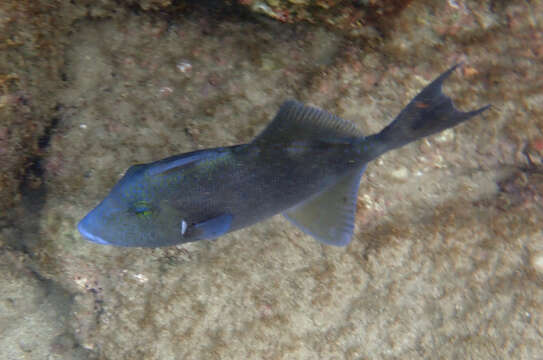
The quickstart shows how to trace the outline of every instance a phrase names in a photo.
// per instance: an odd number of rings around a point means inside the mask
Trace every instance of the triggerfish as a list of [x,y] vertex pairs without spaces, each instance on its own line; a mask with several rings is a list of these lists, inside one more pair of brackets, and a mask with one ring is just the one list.
[[377,134],[365,136],[350,122],[319,109],[291,100],[284,102],[270,124],[251,143],[196,151],[170,157],[155,162],[131,166],[102,202],[79,222],[78,229],[85,238],[99,244],[136,247],[158,247],[216,238],[228,233],[251,225],[277,214],[281,213],[296,226],[322,243],[343,247],[350,242],[353,235],[358,187],[363,171],[368,163],[388,151],[455,126],[485,111],[489,105],[473,111],[463,112],[456,109],[451,99],[442,93],[442,83],[460,65],[455,65],[426,86],[399,114],[390,124]]

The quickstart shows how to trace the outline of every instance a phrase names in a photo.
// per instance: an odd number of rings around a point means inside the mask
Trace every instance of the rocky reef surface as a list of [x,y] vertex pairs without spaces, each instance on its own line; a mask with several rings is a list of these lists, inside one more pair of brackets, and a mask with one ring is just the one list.
[[[164,359],[239,358],[300,359],[421,358],[536,359],[543,351],[543,66],[543,3],[519,1],[388,1],[375,6],[373,1],[275,1],[203,2],[155,0],[117,2],[105,1],[5,1],[0,4],[0,279],[0,357],[10,359]],[[359,191],[355,238],[347,248],[323,247],[278,217],[214,241],[160,249],[128,249],[99,246],[83,240],[74,226],[106,193],[129,166],[196,149],[247,142],[267,124],[283,100],[292,97],[326,109],[357,124],[366,133],[376,132],[389,122],[425,84],[449,66],[462,60],[465,66],[447,81],[445,90],[461,109],[472,109],[491,102],[493,109],[467,124],[386,155],[368,167]],[[289,14],[289,18],[259,15],[264,5],[276,14]]]

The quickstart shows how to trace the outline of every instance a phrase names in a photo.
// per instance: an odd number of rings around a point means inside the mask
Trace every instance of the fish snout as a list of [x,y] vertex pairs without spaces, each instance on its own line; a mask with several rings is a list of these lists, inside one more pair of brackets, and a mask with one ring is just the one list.
[[95,224],[96,220],[94,219],[93,212],[88,213],[78,224],[78,230],[83,237],[92,242],[103,245],[110,245],[110,243],[106,241],[101,237],[97,235],[95,230],[97,225]]

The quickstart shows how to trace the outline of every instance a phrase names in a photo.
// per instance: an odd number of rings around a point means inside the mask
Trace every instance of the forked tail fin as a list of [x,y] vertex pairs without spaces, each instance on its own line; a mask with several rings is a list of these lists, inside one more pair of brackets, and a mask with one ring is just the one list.
[[457,110],[454,106],[451,99],[442,92],[442,85],[444,81],[461,64],[456,64],[438,77],[421,91],[400,113],[392,122],[379,133],[368,137],[363,141],[362,145],[364,149],[368,149],[371,154],[371,160],[385,152],[405,145],[419,139],[442,131],[455,126],[481,113],[490,107],[490,104],[474,111],[464,112]]

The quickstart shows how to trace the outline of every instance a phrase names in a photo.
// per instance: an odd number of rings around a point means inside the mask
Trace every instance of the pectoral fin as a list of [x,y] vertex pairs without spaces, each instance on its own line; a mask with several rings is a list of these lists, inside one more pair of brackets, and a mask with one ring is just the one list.
[[224,214],[219,216],[218,216],[193,225],[193,228],[189,230],[195,234],[191,236],[195,239],[193,240],[212,239],[218,237],[228,232],[230,228],[233,219],[232,215],[228,214]]
[[347,175],[334,185],[323,192],[295,207],[285,212],[284,216],[304,232],[312,236],[321,242],[329,245],[344,246],[350,242],[354,231],[354,221],[356,210],[356,205],[357,193],[361,176],[365,168],[363,167]]

